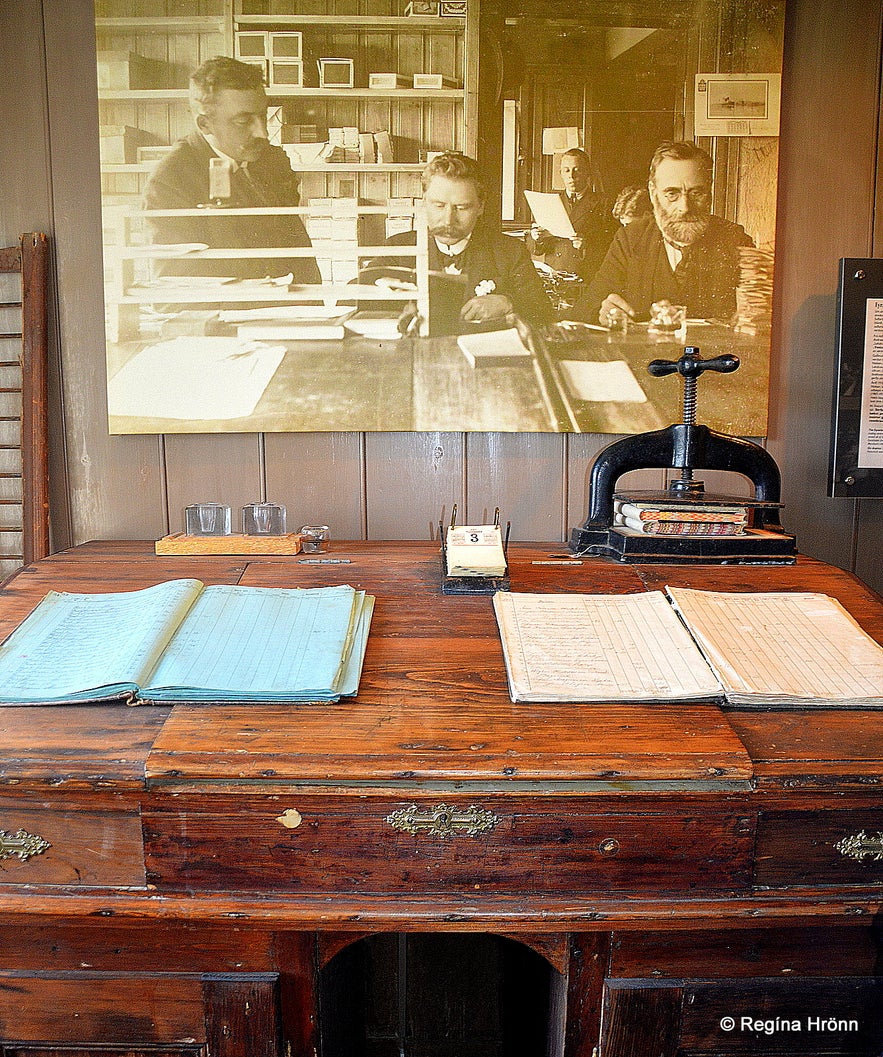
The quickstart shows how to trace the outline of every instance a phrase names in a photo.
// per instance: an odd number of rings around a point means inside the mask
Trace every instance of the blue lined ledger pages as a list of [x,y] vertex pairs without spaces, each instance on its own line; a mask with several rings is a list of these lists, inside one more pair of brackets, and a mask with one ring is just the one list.
[[217,585],[205,588],[142,689],[142,696],[156,701],[185,699],[288,700],[329,699],[339,697],[359,625],[365,594],[348,586],[301,589],[266,588]]
[[126,696],[132,701],[336,701],[341,695],[357,693],[375,598],[348,586],[285,589],[215,585],[207,587],[197,580],[183,579],[164,582],[143,590],[97,594],[49,593],[0,647],[0,704],[78,703],[117,700]]
[[83,701],[135,693],[156,663],[182,619],[202,591],[201,581],[181,578],[136,591],[85,595],[50,591],[35,610],[0,647],[0,701]]

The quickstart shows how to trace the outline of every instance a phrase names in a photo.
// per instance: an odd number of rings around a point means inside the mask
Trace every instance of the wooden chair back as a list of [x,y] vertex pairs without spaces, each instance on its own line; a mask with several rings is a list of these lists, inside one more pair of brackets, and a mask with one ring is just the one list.
[[18,245],[0,248],[0,579],[22,564],[27,564],[50,553],[47,385],[48,341],[48,241],[43,233],[28,233],[21,236]]

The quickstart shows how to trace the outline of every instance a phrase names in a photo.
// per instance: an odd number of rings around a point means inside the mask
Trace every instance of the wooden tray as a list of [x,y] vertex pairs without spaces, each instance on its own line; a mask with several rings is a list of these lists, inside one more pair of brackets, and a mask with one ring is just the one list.
[[274,536],[262,536],[239,534],[234,534],[219,536],[199,536],[178,533],[168,535],[155,542],[155,553],[159,555],[208,555],[212,554],[223,555],[251,554],[256,555],[281,554],[298,554],[301,549],[301,536],[296,533]]

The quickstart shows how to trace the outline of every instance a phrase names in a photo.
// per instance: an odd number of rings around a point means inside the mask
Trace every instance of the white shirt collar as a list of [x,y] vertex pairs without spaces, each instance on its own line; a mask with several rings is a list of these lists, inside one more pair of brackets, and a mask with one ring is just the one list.
[[672,270],[674,270],[683,258],[683,252],[682,248],[664,239],[664,247]]
[[240,167],[240,163],[220,150],[211,140],[211,139],[203,134],[203,137],[206,141],[216,156],[227,161],[231,168],[231,172],[237,171]]
[[452,245],[443,244],[437,239],[435,239],[436,245],[439,250],[443,255],[450,256],[458,255],[463,252],[471,239],[471,235]]

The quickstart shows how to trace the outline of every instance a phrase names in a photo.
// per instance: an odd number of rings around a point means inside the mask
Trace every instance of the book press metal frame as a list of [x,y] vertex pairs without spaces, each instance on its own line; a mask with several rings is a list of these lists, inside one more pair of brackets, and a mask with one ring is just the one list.
[[[785,532],[780,522],[781,475],[773,457],[758,444],[696,424],[697,380],[707,370],[728,374],[739,368],[739,359],[731,354],[703,360],[697,346],[687,346],[679,360],[654,360],[647,366],[650,374],[657,377],[678,373],[683,380],[682,423],[615,441],[600,452],[591,468],[589,513],[583,525],[572,529],[569,546],[575,556],[595,555],[625,562],[676,562],[752,564],[793,564],[796,559],[795,537]],[[753,524],[743,536],[664,536],[624,531],[614,525],[615,500],[649,504],[663,503],[668,507],[716,507],[738,505],[753,510]],[[704,483],[693,476],[701,468],[741,473],[754,484],[754,498],[705,492]],[[616,491],[617,480],[628,471],[649,468],[675,469],[681,472],[664,491]]]

